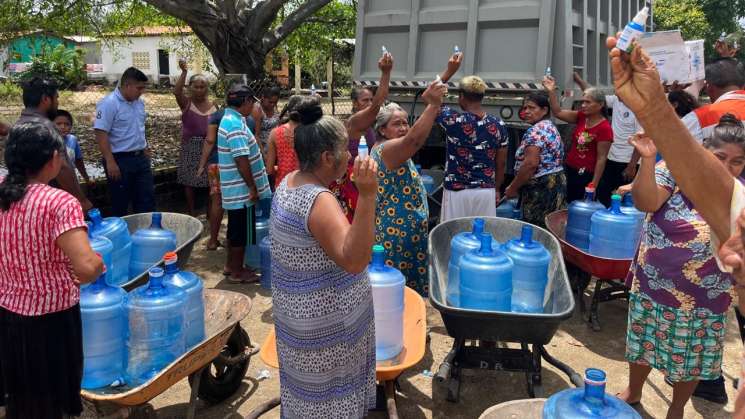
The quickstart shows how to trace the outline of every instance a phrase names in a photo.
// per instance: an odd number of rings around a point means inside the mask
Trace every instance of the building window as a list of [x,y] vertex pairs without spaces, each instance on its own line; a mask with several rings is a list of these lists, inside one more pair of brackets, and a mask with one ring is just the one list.
[[147,52],[132,52],[132,66],[133,66],[141,70],[150,70],[150,54]]

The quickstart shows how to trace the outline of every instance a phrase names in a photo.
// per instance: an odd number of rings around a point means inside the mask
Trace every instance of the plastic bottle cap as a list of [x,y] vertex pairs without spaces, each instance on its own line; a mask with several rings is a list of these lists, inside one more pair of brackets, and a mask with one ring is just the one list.
[[373,253],[383,253],[385,250],[383,246],[378,244],[374,245],[373,245],[372,249]]
[[616,194],[613,194],[611,198],[612,200],[616,200],[621,201],[622,197],[620,195]]
[[166,252],[164,256],[165,263],[168,264],[176,263],[178,259],[178,257],[177,253],[173,252]]

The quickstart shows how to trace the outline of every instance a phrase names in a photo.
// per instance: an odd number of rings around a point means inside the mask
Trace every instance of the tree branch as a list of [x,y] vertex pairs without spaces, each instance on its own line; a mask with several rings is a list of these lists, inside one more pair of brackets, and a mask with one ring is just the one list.
[[254,10],[255,15],[254,18],[254,24],[256,28],[265,28],[268,30],[273,22],[279,11],[289,0],[264,0],[257,4]]
[[287,17],[282,24],[273,31],[268,31],[263,38],[263,49],[268,52],[273,49],[311,16],[317,11],[332,1],[330,0],[307,0]]
[[214,7],[212,1],[173,0],[143,0],[147,3],[155,7],[161,11],[172,16],[180,19],[190,24],[193,23],[206,24],[208,20],[217,20],[220,16],[220,11]]

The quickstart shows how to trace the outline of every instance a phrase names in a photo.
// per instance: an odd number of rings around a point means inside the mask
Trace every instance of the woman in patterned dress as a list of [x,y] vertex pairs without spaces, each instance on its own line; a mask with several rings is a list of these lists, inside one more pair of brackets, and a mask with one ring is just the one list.
[[375,126],[379,138],[370,155],[378,163],[380,182],[378,189],[377,214],[375,221],[376,229],[376,242],[384,246],[386,253],[386,264],[399,269],[407,280],[407,285],[426,297],[428,291],[427,272],[428,205],[424,187],[411,157],[424,145],[442,105],[443,96],[447,91],[447,86],[439,82],[431,84],[422,94],[422,98],[427,107],[411,129],[408,124],[408,115],[401,107],[395,104],[388,105],[379,112]]
[[353,172],[359,195],[356,217],[350,226],[338,202],[326,187],[345,172],[349,158],[346,128],[337,119],[323,115],[319,102],[309,102],[298,108],[301,125],[296,128],[294,143],[301,169],[286,176],[275,192],[270,219],[273,311],[280,369],[282,418],[362,418],[375,404],[375,339],[372,291],[366,270],[374,241],[374,220],[377,189],[377,165],[371,158],[355,160]]
[[[632,404],[640,401],[645,380],[653,368],[662,372],[673,384],[673,399],[666,418],[682,418],[685,406],[700,380],[713,380],[721,376],[721,370],[727,313],[734,293],[732,276],[721,271],[711,249],[711,230],[687,197],[681,193],[663,160],[655,166],[657,151],[651,139],[642,135],[635,135],[631,141],[642,158],[640,168],[632,187],[634,202],[638,209],[649,213],[644,226],[643,239],[626,281],[631,290],[629,305],[626,357],[630,370],[628,387],[619,397]],[[737,118],[729,114],[724,116],[705,145],[709,151],[725,165],[732,176],[738,177],[745,167],[745,129]]]

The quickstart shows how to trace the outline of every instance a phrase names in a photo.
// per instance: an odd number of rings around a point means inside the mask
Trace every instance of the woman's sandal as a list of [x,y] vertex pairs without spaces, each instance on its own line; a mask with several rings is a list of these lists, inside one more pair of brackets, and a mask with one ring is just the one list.
[[231,273],[227,271],[223,272],[224,275],[227,282],[231,284],[245,284],[256,283],[260,281],[260,277],[256,271],[245,269],[238,277],[234,277]]
[[[632,407],[636,407],[640,405],[641,403],[641,399],[634,402],[627,402],[625,403]],[[617,393],[615,395],[618,399],[621,393]]]

